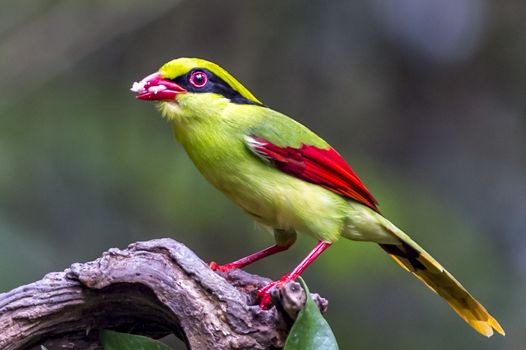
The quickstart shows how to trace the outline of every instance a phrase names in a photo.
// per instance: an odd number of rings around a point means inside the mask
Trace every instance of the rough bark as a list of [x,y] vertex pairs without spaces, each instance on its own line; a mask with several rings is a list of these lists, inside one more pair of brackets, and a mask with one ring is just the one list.
[[[269,349],[282,347],[294,318],[306,298],[299,284],[292,282],[273,294],[273,300],[277,307],[267,311],[260,310],[255,301],[256,291],[271,280],[239,270],[219,274],[214,272],[186,246],[171,239],[159,239],[150,241],[133,243],[125,250],[111,249],[95,261],[74,264],[65,271],[47,274],[42,280],[20,287],[0,295],[0,349],[40,349],[41,344],[50,349],[101,349],[98,332],[101,328],[146,335],[157,338],[173,333],[184,341],[190,349]],[[328,302],[315,294],[315,299],[322,310],[326,308]]]

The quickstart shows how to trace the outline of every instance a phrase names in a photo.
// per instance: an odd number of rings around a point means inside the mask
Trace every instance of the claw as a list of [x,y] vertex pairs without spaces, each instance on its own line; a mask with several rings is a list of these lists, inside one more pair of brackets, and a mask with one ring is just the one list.
[[209,267],[214,271],[225,272],[227,272],[233,269],[234,269],[238,267],[231,265],[233,264],[219,265],[214,261],[213,261],[209,263]]
[[275,288],[282,288],[284,284],[289,281],[286,279],[280,279],[280,280],[272,282],[260,289],[257,294],[257,297],[260,301],[259,305],[261,309],[266,310],[270,309],[272,305],[271,296],[271,291]]

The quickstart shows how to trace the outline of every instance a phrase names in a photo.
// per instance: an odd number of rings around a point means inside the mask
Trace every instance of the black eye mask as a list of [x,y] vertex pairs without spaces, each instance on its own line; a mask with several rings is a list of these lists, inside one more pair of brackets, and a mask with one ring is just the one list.
[[[223,96],[232,102],[238,104],[246,104],[263,106],[263,104],[253,101],[242,96],[239,92],[235,90],[223,80],[207,69],[199,68],[194,68],[184,75],[171,80],[189,92],[200,93],[215,93]],[[207,82],[199,88],[190,82],[192,75],[196,72],[201,72],[206,75]],[[195,80],[195,74],[194,76],[194,82]]]

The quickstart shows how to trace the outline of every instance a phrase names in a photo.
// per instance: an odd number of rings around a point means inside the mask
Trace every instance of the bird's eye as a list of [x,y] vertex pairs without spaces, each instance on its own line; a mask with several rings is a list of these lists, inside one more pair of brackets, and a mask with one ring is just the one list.
[[189,81],[192,85],[198,88],[200,88],[207,84],[208,79],[207,75],[204,72],[200,71],[196,71],[191,74]]

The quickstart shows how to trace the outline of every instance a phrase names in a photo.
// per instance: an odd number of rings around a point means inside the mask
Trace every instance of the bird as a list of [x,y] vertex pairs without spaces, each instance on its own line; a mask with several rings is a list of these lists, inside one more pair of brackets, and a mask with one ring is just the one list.
[[325,141],[308,128],[291,118],[266,106],[232,75],[217,64],[203,59],[182,57],[174,59],[164,64],[154,73],[133,84],[131,89],[138,100],[155,101],[162,116],[170,123],[173,133],[201,174],[215,187],[240,207],[258,223],[273,233],[275,242],[272,246],[223,266],[211,261],[210,266],[215,271],[227,271],[244,267],[265,257],[287,250],[296,240],[297,233],[313,237],[317,242],[311,252],[290,272],[260,289],[257,294],[260,307],[268,310],[272,305],[270,292],[297,278],[324,251],[341,238],[376,243],[399,264],[445,300],[457,314],[479,333],[490,338],[495,331],[505,336],[505,331],[494,317],[436,260],[405,233],[381,214],[376,200],[341,155]]

